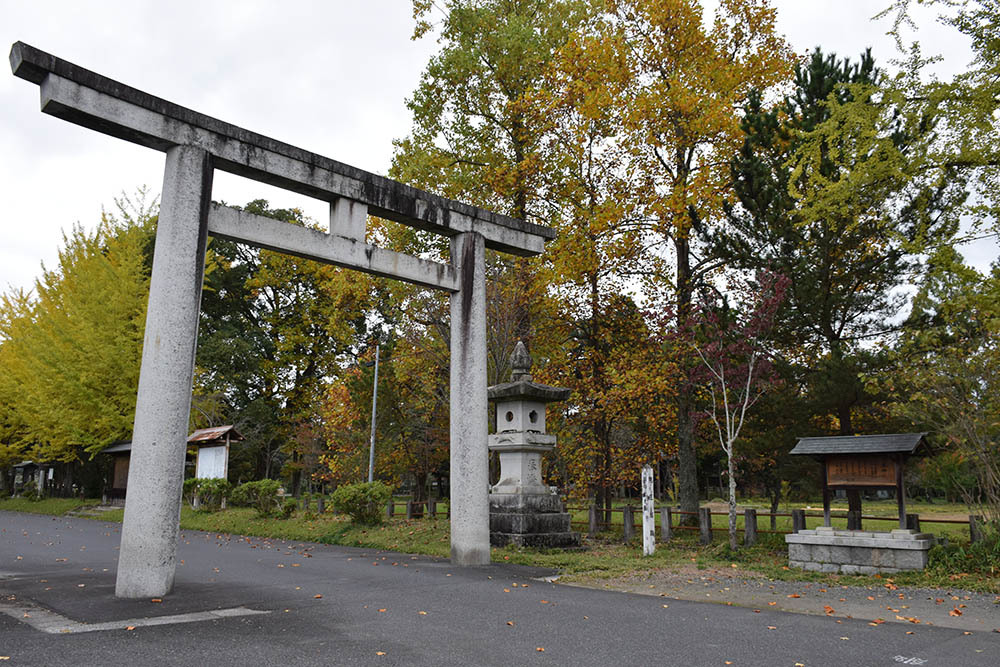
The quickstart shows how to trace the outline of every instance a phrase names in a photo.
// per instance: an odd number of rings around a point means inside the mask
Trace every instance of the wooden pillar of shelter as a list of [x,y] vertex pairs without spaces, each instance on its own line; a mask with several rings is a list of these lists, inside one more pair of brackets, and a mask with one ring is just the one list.
[[903,473],[903,463],[900,456],[895,456],[895,467],[897,504],[899,528],[904,531],[907,527],[906,520],[905,491]]
[[831,497],[828,482],[827,463],[824,457],[821,461],[822,498],[823,502],[824,527],[832,527],[831,518]]

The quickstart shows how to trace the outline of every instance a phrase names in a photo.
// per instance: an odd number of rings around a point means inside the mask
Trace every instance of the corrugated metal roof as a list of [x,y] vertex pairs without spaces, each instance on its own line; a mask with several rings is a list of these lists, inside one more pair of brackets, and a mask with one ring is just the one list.
[[863,435],[800,438],[796,445],[790,453],[794,455],[855,454],[903,453],[913,454],[922,442],[926,448],[925,433],[908,433],[902,434]]
[[243,440],[243,436],[236,431],[233,425],[220,426],[196,430],[187,439],[188,443],[218,440],[224,439],[228,432],[231,440]]

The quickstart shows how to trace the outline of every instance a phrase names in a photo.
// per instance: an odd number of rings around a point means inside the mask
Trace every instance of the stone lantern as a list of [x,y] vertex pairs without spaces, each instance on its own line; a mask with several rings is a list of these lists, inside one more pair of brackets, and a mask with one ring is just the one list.
[[522,546],[557,547],[573,547],[580,545],[580,534],[570,531],[570,515],[563,511],[561,500],[553,489],[544,485],[541,476],[541,456],[555,447],[557,437],[546,433],[546,403],[568,399],[571,390],[534,383],[530,374],[532,360],[522,342],[518,342],[511,359],[513,370],[510,382],[489,387],[488,398],[496,404],[496,432],[489,436],[489,449],[498,453],[500,461],[500,481],[490,489],[490,540],[495,547],[512,543]]

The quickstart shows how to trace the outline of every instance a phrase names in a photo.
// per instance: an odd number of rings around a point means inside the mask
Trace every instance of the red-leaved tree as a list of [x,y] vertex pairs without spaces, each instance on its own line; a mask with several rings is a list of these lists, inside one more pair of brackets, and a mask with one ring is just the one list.
[[[777,310],[786,295],[789,279],[775,273],[761,273],[753,284],[730,282],[727,296],[718,307],[704,307],[695,314],[693,324],[693,346],[704,366],[698,378],[704,383],[711,401],[708,415],[715,427],[722,448],[727,457],[729,496],[729,538],[731,550],[738,549],[736,525],[736,486],[734,448],[749,411],[761,396],[778,381],[770,360],[771,352],[768,340]],[[730,298],[740,301],[742,307],[732,307]]]

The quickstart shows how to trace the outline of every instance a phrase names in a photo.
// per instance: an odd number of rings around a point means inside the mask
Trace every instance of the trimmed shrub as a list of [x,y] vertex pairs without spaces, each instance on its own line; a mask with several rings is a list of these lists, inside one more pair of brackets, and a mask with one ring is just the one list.
[[392,488],[380,482],[373,482],[339,486],[333,493],[331,497],[332,505],[336,511],[350,516],[352,522],[362,524],[376,524],[382,521],[385,506],[391,497]]
[[215,478],[211,479],[203,479],[199,480],[197,491],[200,501],[200,511],[213,512],[220,510],[229,495],[232,491],[232,485],[228,480],[221,478]]
[[[184,500],[197,510],[207,512],[214,512],[221,509],[224,502],[232,491],[232,485],[228,480],[220,478],[191,478],[184,481],[183,488],[183,494]],[[196,498],[198,502],[197,508],[195,504]]]
[[286,498],[281,507],[281,519],[291,519],[298,507],[298,502],[293,498]]
[[264,479],[242,484],[234,489],[231,495],[232,504],[240,506],[252,507],[257,510],[258,514],[263,517],[274,516],[279,508],[279,501],[278,494],[281,486],[278,480]]

